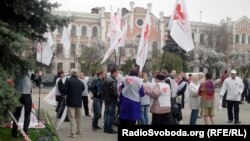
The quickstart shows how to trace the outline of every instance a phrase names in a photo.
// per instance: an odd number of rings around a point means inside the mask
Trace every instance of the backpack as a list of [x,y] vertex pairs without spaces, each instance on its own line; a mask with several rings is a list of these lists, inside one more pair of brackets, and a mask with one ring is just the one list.
[[93,94],[95,90],[94,88],[97,80],[97,78],[93,77],[91,79],[90,77],[87,83],[88,89],[89,92],[90,90]]

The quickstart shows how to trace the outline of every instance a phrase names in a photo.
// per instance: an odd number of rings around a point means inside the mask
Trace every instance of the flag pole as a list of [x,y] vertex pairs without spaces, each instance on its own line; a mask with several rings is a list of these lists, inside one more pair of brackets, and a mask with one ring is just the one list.
[[160,70],[159,70],[161,73],[163,63],[164,57],[165,59],[166,49],[164,49],[164,53],[161,61]]
[[119,54],[118,67],[119,69],[121,57],[122,47],[119,47]]
[[42,41],[41,46],[41,56],[40,61],[41,59],[40,65],[40,69],[38,73],[39,77],[39,91],[38,106],[38,117],[37,115],[38,122],[39,124],[40,118],[40,104],[41,90],[41,86],[42,82],[41,78],[42,74],[42,53],[44,48],[43,43]]

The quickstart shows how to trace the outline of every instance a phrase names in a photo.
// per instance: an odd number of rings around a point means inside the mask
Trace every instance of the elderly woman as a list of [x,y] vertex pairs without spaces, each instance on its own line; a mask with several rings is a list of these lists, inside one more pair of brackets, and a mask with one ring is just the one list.
[[189,95],[190,103],[191,114],[190,119],[190,125],[195,125],[196,123],[196,121],[198,116],[200,105],[200,95],[199,97],[198,92],[200,85],[198,81],[198,76],[193,76],[193,79],[189,85],[189,93],[190,97]]

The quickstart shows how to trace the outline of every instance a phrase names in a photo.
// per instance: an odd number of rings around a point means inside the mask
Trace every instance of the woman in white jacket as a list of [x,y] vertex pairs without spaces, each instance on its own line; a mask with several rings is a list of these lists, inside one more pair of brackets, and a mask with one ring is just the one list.
[[195,125],[196,123],[197,118],[198,116],[200,105],[200,96],[198,94],[198,90],[200,86],[199,81],[198,83],[198,78],[199,77],[195,76],[194,75],[193,80],[189,85],[189,94],[190,104],[191,112],[190,121],[190,125]]

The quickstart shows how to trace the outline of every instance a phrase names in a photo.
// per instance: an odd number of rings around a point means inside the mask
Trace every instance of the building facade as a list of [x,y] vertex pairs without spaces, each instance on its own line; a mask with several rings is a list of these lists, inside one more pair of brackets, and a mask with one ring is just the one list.
[[[71,44],[70,51],[66,51],[60,43],[61,38],[62,34],[62,29],[58,29],[53,32],[54,43],[57,45],[54,49],[55,55],[51,65],[52,67],[52,73],[55,74],[57,70],[62,69],[66,72],[74,67],[79,69],[80,66],[78,62],[77,57],[79,57],[80,53],[85,47],[89,47],[95,44],[99,45],[100,41],[106,50],[109,46],[109,36],[108,38],[110,13],[106,12],[103,7],[97,7],[92,9],[91,13],[75,12],[70,12],[75,18],[72,23],[71,36]],[[164,39],[166,35],[166,29],[169,21],[169,17],[164,16],[163,12],[159,12],[159,18],[150,12],[153,5],[148,4],[146,9],[141,7],[135,7],[135,2],[130,2],[130,9],[122,8],[123,21],[128,21],[128,28],[126,42],[128,45],[124,49],[121,58],[121,62],[123,62],[128,58],[134,58],[137,50],[128,44],[134,42],[138,42],[141,35],[142,27],[147,10],[149,10],[150,14],[151,23],[149,40],[150,46],[148,54],[149,60],[152,56],[152,50],[158,50],[165,45]],[[193,41],[194,39],[195,48],[201,48],[216,47],[221,40],[219,32],[221,25],[217,25],[213,24],[198,22],[191,22],[191,26]],[[233,40],[232,49],[237,50],[239,49],[250,50],[250,20],[245,16],[235,22],[232,22],[229,17],[226,22],[222,22],[228,29],[232,31],[233,36]],[[190,68],[192,68],[194,72],[204,72],[205,70],[198,63],[190,62]],[[68,11],[54,11],[54,15],[66,16],[68,15]]]

